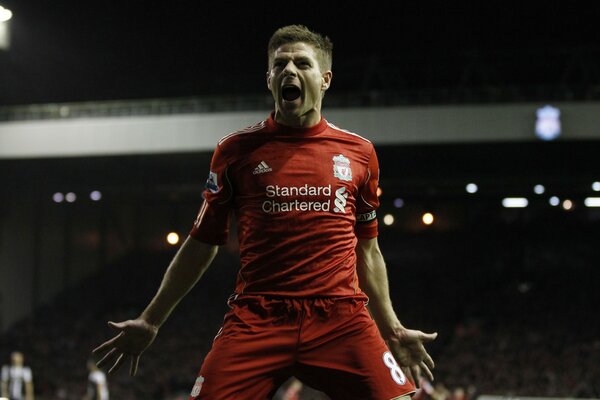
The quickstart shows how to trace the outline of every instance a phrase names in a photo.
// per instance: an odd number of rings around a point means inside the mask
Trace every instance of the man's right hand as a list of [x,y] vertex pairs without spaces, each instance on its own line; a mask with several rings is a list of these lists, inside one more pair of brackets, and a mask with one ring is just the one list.
[[117,335],[102,344],[93,350],[94,355],[103,357],[97,363],[98,368],[110,363],[115,357],[116,359],[108,372],[110,374],[120,368],[129,357],[131,361],[130,370],[130,376],[135,376],[138,367],[140,355],[152,344],[158,332],[158,327],[150,324],[142,319],[136,319],[117,323],[113,322],[109,322],[109,326],[120,331]]

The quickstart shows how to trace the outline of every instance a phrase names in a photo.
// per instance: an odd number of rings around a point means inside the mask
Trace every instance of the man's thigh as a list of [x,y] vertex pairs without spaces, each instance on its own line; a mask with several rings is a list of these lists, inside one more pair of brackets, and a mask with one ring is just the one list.
[[[341,304],[328,307],[329,313],[328,318],[318,318],[310,323],[305,336],[309,339],[303,343],[299,358],[301,374],[300,378],[310,385],[328,394],[332,399],[357,400],[389,400],[408,396],[415,392],[415,387],[407,378],[389,351],[376,326],[365,307],[358,304],[353,306]],[[323,327],[318,326],[323,323]]]
[[226,314],[223,326],[213,343],[212,348],[206,356],[190,398],[197,400],[260,400],[270,398],[281,384],[289,377],[289,371],[293,361],[297,336],[297,326],[294,321],[282,320],[278,315],[278,310],[274,311],[270,305],[253,304],[249,305],[240,301],[240,304],[234,304],[232,310]]

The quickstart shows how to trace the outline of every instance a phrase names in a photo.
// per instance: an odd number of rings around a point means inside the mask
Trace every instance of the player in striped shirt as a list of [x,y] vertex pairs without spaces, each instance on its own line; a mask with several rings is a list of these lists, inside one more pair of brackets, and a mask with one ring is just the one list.
[[31,369],[27,366],[24,365],[24,355],[20,352],[16,351],[11,354],[11,365],[3,365],[1,372],[1,383],[0,392],[2,396],[12,400],[34,400],[34,391],[32,373]]

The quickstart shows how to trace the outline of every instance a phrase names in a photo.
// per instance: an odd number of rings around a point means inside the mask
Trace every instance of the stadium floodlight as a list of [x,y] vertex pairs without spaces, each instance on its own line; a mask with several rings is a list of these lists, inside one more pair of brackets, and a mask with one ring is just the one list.
[[10,10],[5,8],[0,5],[0,50],[8,50],[10,47],[10,26],[9,20],[12,18],[13,14]]
[[102,193],[100,192],[101,191],[95,190],[90,193],[90,199],[93,201],[97,201],[101,200],[102,196]]
[[573,202],[571,200],[567,199],[563,201],[562,205],[563,209],[568,211],[572,209],[573,207]]
[[552,196],[549,200],[549,204],[552,206],[558,206],[560,203],[560,199],[556,196]]
[[585,207],[600,207],[600,197],[589,197],[584,200]]
[[597,191],[597,192],[600,191],[600,182],[597,181],[592,183],[592,190]]
[[519,197],[511,197],[507,198],[502,199],[502,205],[506,208],[524,208],[528,206],[528,200],[527,198]]
[[167,236],[167,242],[172,245],[177,245],[175,244],[179,243],[180,238],[178,234],[175,232],[169,232]]
[[432,213],[426,212],[422,217],[422,222],[426,225],[431,225],[434,221],[434,217]]
[[534,186],[534,192],[539,195],[543,194],[545,191],[545,187],[543,185],[539,184],[538,184]]
[[474,183],[470,183],[466,185],[466,188],[465,188],[468,193],[473,194],[477,192],[478,190],[478,186]]
[[386,214],[383,219],[384,224],[388,226],[392,225],[394,222],[394,216],[391,214]]
[[13,14],[11,10],[7,9],[0,5],[0,23],[9,21],[12,18]]
[[394,201],[394,207],[398,208],[402,208],[404,205],[404,200],[401,198],[396,198]]
[[72,203],[76,201],[77,197],[75,193],[71,192],[70,192],[65,195],[65,200],[70,203]]
[[59,203],[63,202],[64,198],[64,195],[62,193],[58,192],[57,192],[53,194],[53,198],[52,196],[54,202]]

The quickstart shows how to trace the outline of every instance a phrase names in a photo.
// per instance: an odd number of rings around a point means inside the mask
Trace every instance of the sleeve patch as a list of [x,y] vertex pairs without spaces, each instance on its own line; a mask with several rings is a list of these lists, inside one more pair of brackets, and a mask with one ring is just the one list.
[[217,174],[214,172],[210,171],[209,174],[206,184],[206,189],[210,191],[212,193],[217,193],[219,190],[217,178]]
[[356,221],[360,223],[368,222],[374,220],[376,217],[376,211],[374,210],[371,211],[367,213],[359,214],[356,215]]

